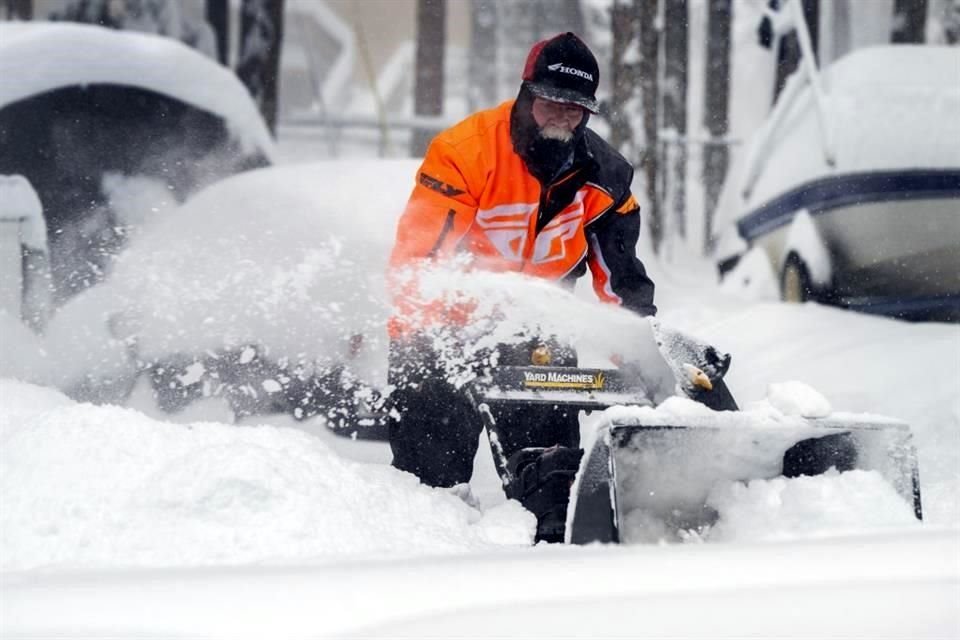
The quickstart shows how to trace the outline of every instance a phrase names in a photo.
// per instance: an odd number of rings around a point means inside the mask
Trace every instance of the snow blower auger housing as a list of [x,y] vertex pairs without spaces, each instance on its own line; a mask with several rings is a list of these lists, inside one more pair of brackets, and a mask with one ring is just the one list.
[[599,431],[595,444],[583,462],[570,501],[566,541],[573,543],[606,542],[655,542],[665,539],[679,539],[680,532],[701,531],[716,522],[717,514],[707,503],[708,494],[719,483],[819,475],[832,469],[877,471],[910,506],[918,520],[922,515],[917,461],[908,426],[894,421],[867,423],[858,420],[793,418],[788,420],[744,420],[735,413],[671,418],[650,411],[650,416],[611,418]]
[[[680,539],[681,532],[708,530],[718,515],[707,503],[708,494],[717,483],[818,475],[833,469],[842,472],[856,469],[878,472],[922,519],[917,460],[908,425],[881,417],[835,414],[819,419],[739,410],[723,379],[731,357],[676,332],[667,332],[654,325],[654,336],[662,360],[654,363],[648,355],[643,368],[629,367],[616,370],[541,366],[499,367],[474,383],[470,393],[490,432],[495,461],[507,487],[510,480],[506,460],[497,455],[497,426],[490,407],[500,404],[529,403],[592,411],[624,405],[630,409],[605,411],[593,444],[583,457],[572,487],[566,522],[565,542],[581,544],[592,542],[655,542],[665,539]],[[670,377],[674,394],[697,402],[668,401],[662,405],[666,378]]]

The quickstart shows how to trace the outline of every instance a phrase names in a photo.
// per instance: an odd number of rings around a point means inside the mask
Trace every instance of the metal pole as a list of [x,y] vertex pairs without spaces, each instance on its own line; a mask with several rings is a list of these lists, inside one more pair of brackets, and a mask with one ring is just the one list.
[[828,99],[822,87],[820,75],[816,65],[815,56],[809,31],[802,8],[798,0],[789,0],[789,8],[793,13],[793,19],[802,53],[801,58],[801,66],[807,75],[814,95],[819,125],[826,161],[831,166],[835,165],[835,154],[832,136],[827,117]]

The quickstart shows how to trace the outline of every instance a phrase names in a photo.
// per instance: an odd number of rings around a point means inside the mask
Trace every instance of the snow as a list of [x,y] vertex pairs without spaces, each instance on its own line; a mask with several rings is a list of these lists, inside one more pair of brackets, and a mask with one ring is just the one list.
[[[73,389],[88,379],[121,381],[134,375],[134,363],[160,361],[175,355],[197,359],[184,365],[193,368],[207,354],[238,349],[240,362],[249,362],[259,354],[316,368],[345,360],[362,379],[385,384],[386,320],[390,306],[383,279],[397,218],[412,186],[416,160],[376,162],[323,162],[258,170],[232,177],[203,190],[182,207],[152,216],[136,229],[128,248],[116,261],[109,281],[71,299],[52,320],[44,341],[49,357],[39,361],[29,358],[9,363],[9,373],[23,380]],[[585,356],[606,367],[612,354],[641,362],[655,347],[648,322],[618,308],[583,300],[550,284],[513,274],[464,273],[455,265],[440,265],[421,274],[421,291],[428,296],[455,289],[456,299],[474,305],[476,322],[468,328],[474,341],[468,354],[448,354],[451,372],[464,366],[470,357],[500,342],[516,342],[527,336],[550,334],[563,342],[586,343]],[[545,318],[542,309],[554,306],[569,308],[570,313]],[[372,174],[381,186],[375,192],[367,186]],[[511,323],[498,320],[506,308],[511,309]],[[360,349],[354,348],[356,335],[364,336]],[[440,337],[437,346],[448,352]],[[181,379],[198,382],[196,375]],[[277,391],[274,381],[266,391]]]
[[[658,286],[662,322],[695,332],[736,356],[727,380],[748,416],[728,415],[731,426],[773,416],[788,433],[799,415],[833,412],[830,417],[855,421],[867,413],[888,414],[910,422],[919,448],[926,524],[908,520],[909,506],[874,472],[717,484],[704,488],[720,517],[712,530],[687,534],[684,545],[613,548],[525,548],[532,535],[532,517],[502,497],[486,443],[479,449],[472,486],[482,509],[472,509],[453,492],[429,489],[390,467],[386,445],[331,437],[321,423],[260,415],[237,426],[202,421],[203,406],[178,415],[76,403],[49,389],[12,381],[0,382],[0,562],[5,613],[0,622],[4,635],[68,633],[311,637],[442,632],[454,627],[482,634],[622,635],[638,628],[624,612],[643,610],[644,631],[662,629],[691,637],[782,636],[784,616],[810,612],[788,630],[864,637],[897,629],[912,637],[938,637],[957,629],[960,461],[957,353],[960,331],[956,325],[916,325],[808,305],[745,303],[647,260]],[[79,372],[99,361],[123,363],[123,343],[110,335],[104,318],[120,281],[169,283],[170,293],[151,283],[167,307],[144,295],[130,299],[150,310],[139,329],[151,348],[222,344],[224,329],[246,326],[243,315],[204,333],[217,296],[246,296],[246,289],[269,286],[251,276],[235,289],[196,285],[194,304],[210,306],[181,317],[182,333],[163,314],[177,314],[174,275],[190,271],[214,284],[241,271],[248,260],[265,274],[278,261],[294,272],[311,245],[334,237],[358,270],[382,268],[394,217],[410,186],[416,162],[340,162],[336,188],[328,187],[329,163],[258,171],[211,187],[180,210],[146,224],[111,281],[82,294],[88,315],[59,314],[43,339],[23,331],[24,360],[62,381],[64,365]],[[590,291],[574,297],[538,283],[481,278],[456,282],[487,305],[514,303],[522,323],[555,326],[583,341],[607,344],[641,339],[648,324],[589,302]],[[268,344],[292,349],[299,340],[274,326],[274,319],[297,331],[321,331],[297,307],[324,295],[338,296],[344,280],[316,278],[289,306],[263,307],[258,326]],[[707,417],[704,407],[675,397],[655,409],[611,409],[610,413],[659,412],[662,416]],[[229,224],[231,243],[210,246],[204,216]],[[584,417],[584,441],[608,414]],[[138,387],[128,403],[149,408],[149,391]],[[150,281],[163,272],[154,251],[165,252],[169,275]],[[505,336],[518,325],[501,321],[494,335]],[[591,610],[589,626],[566,615]],[[47,339],[68,348],[63,363]],[[427,286],[441,286],[444,275],[427,276]],[[378,192],[367,188],[371,174],[381,178]],[[568,314],[544,314],[561,303]],[[278,247],[292,241],[289,261]],[[709,617],[689,618],[693,607]]]
[[[230,346],[245,363],[263,354],[340,359],[358,330],[367,336],[357,366],[374,378],[383,375],[384,269],[396,219],[413,184],[417,161],[330,161],[256,171],[210,186],[184,205],[136,220],[137,232],[107,281],[79,295],[57,313],[41,337],[0,312],[0,636],[437,637],[466,636],[597,637],[953,637],[960,625],[960,325],[913,324],[822,307],[773,303],[763,285],[771,279],[745,256],[739,268],[753,282],[755,298],[745,300],[715,286],[708,263],[667,268],[650,258],[648,237],[639,246],[657,288],[661,323],[694,333],[735,356],[726,381],[745,412],[721,416],[723,438],[736,438],[740,427],[763,423],[777,442],[794,438],[804,416],[910,425],[918,448],[925,522],[914,522],[908,505],[877,471],[830,472],[820,477],[704,483],[705,503],[720,516],[710,530],[685,533],[682,545],[531,546],[533,517],[502,496],[488,446],[481,440],[470,489],[480,509],[468,505],[465,492],[431,489],[389,466],[388,446],[333,436],[321,421],[270,415],[237,418],[222,398],[204,397],[175,415],[162,412],[144,375],[126,388],[141,359],[188,352],[180,381],[197,383],[208,374],[200,354]],[[508,309],[508,319],[476,325],[478,344],[546,331],[578,343],[585,364],[607,365],[611,352],[642,358],[651,341],[651,324],[612,307],[597,305],[583,281],[574,295],[515,276],[463,275],[442,269],[424,274],[424,291],[455,288],[483,314]],[[718,417],[691,401],[672,397],[654,408],[618,408],[582,416],[582,441],[589,444],[599,423],[612,417],[711,422]],[[55,388],[74,393],[82,387],[114,390],[112,403],[76,403]],[[113,198],[132,201],[151,185],[115,182]],[[263,392],[275,392],[279,380],[269,376],[257,382]]]
[[[765,250],[759,247],[747,250],[739,260],[735,268],[725,275],[720,288],[729,295],[739,297],[748,301],[767,301],[778,300],[780,296],[779,285]],[[731,255],[725,253],[717,255]]]
[[0,175],[0,221],[19,221],[19,235],[21,243],[30,248],[45,252],[47,248],[47,232],[42,205],[36,192],[28,180],[21,175]]
[[457,558],[377,559],[339,564],[108,572],[35,573],[5,576],[0,630],[4,636],[63,637],[154,637],[309,638],[448,637],[637,638],[719,638],[876,637],[941,638],[953,636],[959,623],[955,532],[932,530],[758,545],[681,545],[669,547],[539,548]]
[[[42,336],[29,332],[11,315],[0,313],[0,334],[6,338],[0,341],[0,372],[7,377],[66,390],[75,390],[87,380],[96,379],[103,383],[124,378],[134,367],[125,344],[112,336],[110,332],[109,304],[102,290],[90,290],[78,296],[74,310],[83,308],[83,313],[58,313],[52,317]],[[5,339],[14,335],[16,339]]]
[[[0,341],[0,347],[11,356],[1,365],[6,374],[27,381],[74,389],[88,380],[122,380],[134,375],[135,357],[145,361],[175,354],[203,357],[204,352],[236,347],[241,349],[241,361],[250,362],[260,348],[276,358],[342,361],[354,334],[365,333],[364,349],[350,362],[370,379],[384,380],[386,298],[383,277],[395,221],[411,188],[417,162],[404,160],[379,163],[322,162],[308,165],[257,170],[222,181],[197,194],[184,206],[150,215],[131,237],[129,248],[118,258],[109,281],[73,298],[53,317],[44,337],[31,340],[46,355],[35,359],[19,345]],[[371,175],[377,175],[382,186],[375,191],[366,187]]]
[[129,409],[76,404],[54,395],[44,402],[43,389],[9,381],[0,386],[5,408],[0,427],[0,492],[5,498],[0,518],[0,571],[56,567],[61,568],[160,567],[334,559],[341,560],[354,556],[401,556],[472,551],[531,544],[534,519],[514,502],[481,514],[447,491],[422,487],[414,476],[382,465],[364,465],[343,459],[317,439],[297,430],[273,427],[239,428],[217,424],[175,425],[157,422]]
[[[267,345],[275,356],[297,357],[309,344],[311,352],[319,354],[343,350],[353,332],[381,333],[386,312],[383,272],[393,233],[393,223],[410,189],[416,164],[410,160],[378,164],[377,173],[380,190],[364,189],[363,183],[371,177],[369,164],[327,163],[255,171],[225,180],[201,192],[188,203],[143,231],[116,265],[110,293],[122,302],[121,308],[138,327],[138,346],[143,357],[180,351],[194,352],[250,343]],[[336,184],[355,185],[356,189],[338,189]]]
[[26,327],[21,321],[19,315],[13,316],[8,309],[0,308],[0,334],[3,338],[0,342],[0,377],[15,377],[45,384],[52,384],[52,374],[46,361],[47,355],[40,338]]
[[734,540],[744,542],[755,540],[766,541],[823,535],[830,536],[860,531],[865,527],[875,528],[890,527],[911,530],[920,526],[914,517],[911,506],[875,471],[854,470],[841,473],[831,470],[821,476],[761,480],[717,486],[708,495],[707,504],[717,510],[720,520],[702,537],[711,541]]
[[960,357],[960,326],[934,323],[911,324],[889,319],[864,316],[814,304],[792,305],[774,303],[732,304],[725,311],[716,305],[706,312],[700,304],[691,305],[688,300],[698,300],[698,290],[689,285],[682,299],[671,304],[668,291],[657,303],[665,310],[660,317],[681,328],[696,328],[699,334],[735,355],[726,380],[741,406],[764,400],[771,382],[794,380],[811,385],[827,398],[836,411],[887,415],[905,421],[914,432],[919,454],[926,522],[960,524],[960,397],[960,376],[955,365]]
[[805,383],[798,381],[790,381],[781,383],[771,383],[767,396],[771,405],[785,415],[799,416],[809,418],[823,418],[829,416],[832,411],[829,401],[818,391]]
[[677,517],[677,506],[689,509],[705,505],[716,512],[716,523],[702,528],[677,529],[648,509],[632,509],[624,513],[622,529],[625,542],[634,543],[680,540],[688,543],[719,542],[767,542],[862,533],[865,528],[875,530],[911,531],[921,526],[915,518],[911,505],[900,496],[879,472],[856,470],[840,473],[833,469],[820,476],[810,477],[760,479],[743,482],[716,482],[707,494],[705,500],[687,504],[682,493],[662,495],[663,503],[675,505],[673,517]]
[[178,200],[168,184],[162,180],[141,175],[129,176],[114,172],[106,172],[102,179],[102,190],[118,220],[130,232],[136,233],[151,217],[160,216],[172,210]]
[[[269,157],[273,154],[273,139],[247,91],[234,74],[217,63],[176,40],[150,34],[117,31],[97,26],[61,23],[0,23],[0,108],[28,97],[63,87],[91,84],[112,84],[127,85],[161,93],[223,117],[229,129],[243,144],[247,151],[257,149]],[[23,73],[24,60],[30,61],[30,73]],[[190,73],[182,73],[182,69],[190,69]]]
[[[821,238],[813,219],[808,210],[804,209],[796,214],[791,222],[782,254],[785,258],[795,252],[807,266],[812,285],[825,286],[831,283],[833,271],[833,264],[826,244]],[[777,265],[778,271],[782,271],[783,265]]]

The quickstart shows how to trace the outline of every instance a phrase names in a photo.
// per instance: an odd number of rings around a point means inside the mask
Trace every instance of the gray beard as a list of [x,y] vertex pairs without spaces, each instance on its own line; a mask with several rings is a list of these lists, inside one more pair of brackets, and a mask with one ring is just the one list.
[[565,143],[571,141],[573,137],[573,132],[564,128],[551,125],[547,125],[539,129],[539,133],[542,138],[549,140],[553,140]]

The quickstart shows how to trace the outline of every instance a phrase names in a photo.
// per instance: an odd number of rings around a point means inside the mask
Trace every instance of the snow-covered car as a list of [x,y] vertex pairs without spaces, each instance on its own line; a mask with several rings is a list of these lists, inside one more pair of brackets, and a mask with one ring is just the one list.
[[[960,83],[960,50],[946,47],[897,45],[861,49],[841,59],[818,75],[824,89],[820,95],[807,74],[794,75],[739,166],[733,167],[722,193],[717,216],[728,224],[717,254],[721,272],[728,278],[755,278],[760,253],[767,258],[773,276],[779,278],[780,297],[789,301],[818,300],[860,310],[912,318],[960,318],[960,144]],[[755,255],[748,260],[739,259],[752,250]]]
[[176,40],[156,35],[118,31],[91,25],[17,22],[0,25],[0,173],[25,176],[37,191],[48,226],[55,302],[59,304],[104,277],[129,232],[151,216],[176,204],[200,187],[243,170],[269,164],[273,145],[268,129],[246,89],[231,71]]

